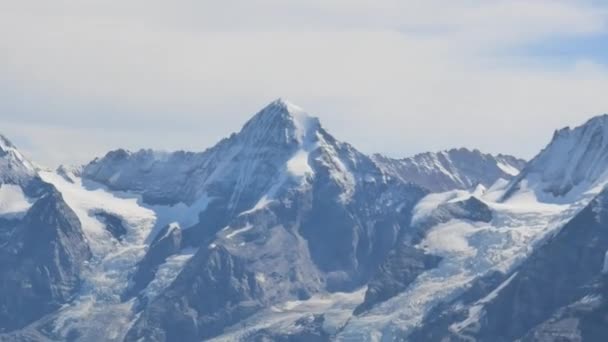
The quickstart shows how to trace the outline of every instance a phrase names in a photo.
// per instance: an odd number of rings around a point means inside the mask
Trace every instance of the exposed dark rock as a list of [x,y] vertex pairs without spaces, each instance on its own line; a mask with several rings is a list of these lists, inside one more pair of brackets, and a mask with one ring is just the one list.
[[368,289],[366,293],[364,302],[355,309],[354,314],[358,315],[368,310],[377,304],[387,300],[402,292],[424,271],[437,266],[441,258],[434,256],[425,254],[422,250],[416,248],[406,243],[402,243],[391,251],[386,260],[379,268],[376,275],[368,284]]
[[82,264],[90,258],[91,254],[85,241],[78,218],[64,201],[60,193],[53,188],[36,202],[14,229],[6,242],[0,249],[0,331],[5,332],[20,328],[31,322],[56,309],[68,300],[77,291],[80,284],[80,273]]
[[122,219],[114,215],[104,212],[99,212],[94,215],[101,221],[105,224],[107,231],[117,240],[121,241],[124,236],[127,232],[127,230],[124,226]]
[[595,282],[589,288],[589,293],[575,302],[559,309],[549,319],[532,329],[522,340],[527,342],[538,341],[543,342],[566,341],[605,342],[608,335],[608,301],[606,300],[608,293],[607,279],[603,276]]
[[198,341],[218,334],[226,327],[254,313],[263,305],[256,299],[261,297],[261,291],[254,274],[246,270],[244,261],[234,257],[223,246],[214,248],[203,248],[195,255],[168,290],[151,303],[127,335],[125,341],[136,341],[142,338],[148,341]]

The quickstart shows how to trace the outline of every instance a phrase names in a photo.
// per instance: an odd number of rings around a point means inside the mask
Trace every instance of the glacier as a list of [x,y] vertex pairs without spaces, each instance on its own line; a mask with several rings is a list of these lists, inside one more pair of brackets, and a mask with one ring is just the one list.
[[[0,138],[0,271],[9,280],[16,273],[38,285],[37,268],[50,271],[42,283],[50,287],[52,295],[35,295],[31,300],[46,309],[36,316],[24,306],[15,318],[0,324],[0,340],[46,341],[61,340],[91,341],[310,340],[316,341],[467,340],[535,339],[556,332],[563,335],[592,336],[583,328],[594,323],[587,315],[602,315],[608,235],[601,230],[608,207],[604,187],[608,182],[608,115],[595,117],[578,127],[557,130],[546,148],[529,162],[506,155],[493,155],[462,148],[398,158],[365,154],[333,137],[314,116],[280,98],[256,113],[240,130],[202,152],[174,152],[113,150],[85,165],[48,170],[29,162],[7,138]],[[11,297],[31,294],[10,281],[0,297],[0,308],[17,308]],[[564,298],[557,299],[542,289],[560,285]],[[43,258],[29,252],[38,249],[61,257]],[[565,321],[574,316],[581,326],[574,332]],[[36,229],[48,233],[43,241],[37,238]]]

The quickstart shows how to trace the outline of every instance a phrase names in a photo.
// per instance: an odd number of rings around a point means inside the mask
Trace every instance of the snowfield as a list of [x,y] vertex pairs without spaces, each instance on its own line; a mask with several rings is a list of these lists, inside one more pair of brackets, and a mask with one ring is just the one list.
[[[488,190],[479,187],[468,192],[460,190],[428,195],[420,201],[414,211],[413,222],[421,222],[430,215],[440,204],[461,201],[473,195],[491,208],[493,215],[492,221],[487,223],[453,219],[448,222],[436,225],[427,234],[419,246],[431,254],[443,257],[438,267],[424,272],[410,285],[406,291],[387,301],[378,305],[362,316],[351,318],[338,336],[339,341],[390,341],[398,336],[404,336],[420,325],[429,311],[439,304],[453,299],[464,292],[473,281],[496,270],[508,274],[533,251],[535,246],[560,228],[590,201],[589,193],[570,204],[543,202],[537,199],[534,191],[524,187],[507,201],[503,202],[498,201],[505,189],[504,181],[500,180]],[[457,329],[478,319],[485,303],[492,300],[491,296],[477,302],[465,323],[454,327]],[[552,202],[562,202],[557,199]]]
[[[181,203],[173,207],[153,206],[147,207],[140,204],[141,200],[137,196],[112,192],[99,185],[71,175],[72,182],[54,172],[43,171],[39,173],[43,180],[54,185],[62,194],[65,200],[74,211],[81,222],[84,234],[93,254],[93,258],[86,264],[83,273],[84,283],[78,296],[71,303],[64,306],[56,315],[54,332],[65,337],[73,330],[79,330],[84,340],[122,341],[134,318],[135,299],[121,303],[121,294],[129,287],[129,278],[135,271],[137,263],[142,259],[156,231],[160,229],[169,222],[169,217],[186,223],[195,222],[195,217],[198,209],[205,206],[209,199],[204,198],[190,207]],[[194,250],[184,250],[180,254],[172,256],[159,269],[155,278],[144,291],[145,297],[152,298],[169,285],[193,254]],[[100,211],[120,218],[127,231],[121,242],[114,238],[105,228],[104,224],[94,215]]]
[[34,200],[27,197],[20,186],[11,184],[0,184],[0,217],[7,218],[19,217],[25,214],[33,204]]

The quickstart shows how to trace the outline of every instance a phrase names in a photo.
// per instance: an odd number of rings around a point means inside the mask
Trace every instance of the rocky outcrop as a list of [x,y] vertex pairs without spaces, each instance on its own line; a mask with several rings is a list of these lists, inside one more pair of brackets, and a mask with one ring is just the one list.
[[91,255],[84,238],[79,220],[71,209],[67,206],[62,197],[55,189],[51,189],[39,198],[21,221],[14,226],[9,237],[0,248],[0,331],[5,332],[20,328],[31,322],[56,309],[69,300],[79,287],[81,267]]
[[173,255],[179,252],[182,246],[182,232],[178,225],[168,225],[161,230],[151,244],[144,258],[138,263],[136,272],[132,278],[132,284],[123,296],[126,299],[138,295],[154,278],[159,266],[165,262],[169,256]]
[[261,289],[255,274],[247,270],[245,266],[246,261],[233,256],[228,250],[222,247],[208,249],[202,249],[193,258],[169,289],[149,305],[127,336],[125,341],[137,341],[143,338],[148,341],[196,341],[216,335],[221,332],[223,328],[253,313],[263,305],[258,299],[261,294]]

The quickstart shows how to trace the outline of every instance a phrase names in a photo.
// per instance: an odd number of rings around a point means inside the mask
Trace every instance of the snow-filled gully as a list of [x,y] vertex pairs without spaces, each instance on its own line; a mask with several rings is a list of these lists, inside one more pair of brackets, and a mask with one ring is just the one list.
[[[87,189],[79,178],[75,178],[75,183],[71,183],[59,175],[49,172],[41,172],[41,177],[58,188],[67,203],[75,212],[82,224],[82,228],[93,255],[92,259],[84,266],[81,290],[74,300],[60,309],[55,318],[54,334],[65,337],[77,333],[80,340],[95,341],[95,340],[116,341],[122,340],[135,317],[134,307],[136,299],[123,302],[120,297],[129,285],[129,278],[135,270],[137,263],[145,256],[148,236],[155,231],[156,223],[163,224],[163,219],[154,211],[139,204],[139,199],[132,196],[120,196],[100,187],[93,190]],[[160,267],[156,277],[144,292],[148,298],[154,297],[175,278],[187,260],[193,255],[193,251],[186,251],[169,259]],[[120,217],[127,232],[121,241],[116,240],[105,228],[104,224],[97,219],[94,214],[101,211]]]

